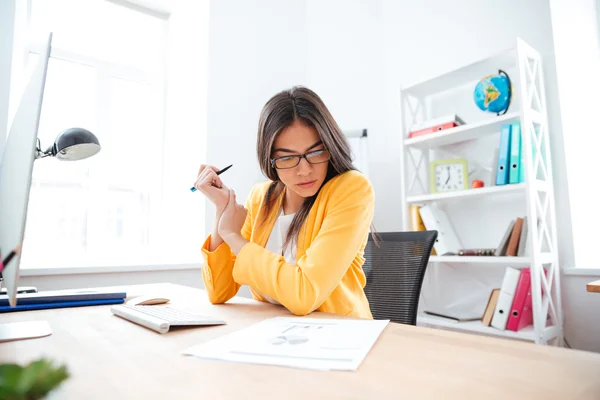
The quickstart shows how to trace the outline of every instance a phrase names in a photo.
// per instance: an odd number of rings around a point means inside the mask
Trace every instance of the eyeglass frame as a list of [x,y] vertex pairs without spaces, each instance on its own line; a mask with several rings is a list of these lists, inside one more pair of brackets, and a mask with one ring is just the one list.
[[[310,164],[312,165],[316,165],[321,164],[327,162],[331,160],[331,154],[328,149],[324,148],[320,150],[314,150],[304,154],[300,155],[289,155],[276,158],[272,159],[270,159],[272,168],[275,169],[291,169],[297,167],[300,163],[303,158]],[[298,162],[294,166],[285,168],[277,168],[276,165],[276,161],[283,158],[287,158],[288,157],[293,157],[297,158]],[[320,151],[326,152],[329,154],[329,158],[326,160],[321,162],[315,163],[308,160],[307,155],[318,152]]]

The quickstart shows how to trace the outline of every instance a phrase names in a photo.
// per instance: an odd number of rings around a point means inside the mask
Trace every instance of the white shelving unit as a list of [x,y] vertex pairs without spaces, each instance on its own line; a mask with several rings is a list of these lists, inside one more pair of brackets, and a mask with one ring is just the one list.
[[[459,269],[464,265],[477,268],[530,267],[531,271],[533,314],[533,325],[516,332],[485,326],[479,321],[463,322],[422,314],[418,318],[418,324],[442,328],[530,341],[540,344],[563,345],[563,320],[560,289],[554,194],[542,60],[540,54],[521,39],[517,39],[514,48],[402,89],[400,94],[402,113],[401,161],[403,166],[401,185],[404,229],[409,230],[409,206],[432,203],[460,205],[464,202],[511,202],[524,209],[528,220],[527,238],[531,251],[525,257],[501,257],[491,256],[473,257],[432,255],[427,269],[433,269],[443,263]],[[488,185],[482,188],[439,194],[429,194],[429,163],[431,155],[438,151],[452,151],[453,146],[468,144],[499,134],[502,125],[520,120],[522,135],[522,150],[524,154],[525,182],[500,186]],[[431,98],[468,86],[472,88],[480,78],[500,70],[513,71],[510,75],[513,86],[513,104],[506,115],[497,116],[481,112],[480,122],[473,119],[458,127],[409,139],[409,129],[414,123],[437,116],[432,113]],[[461,226],[453,226],[460,238]],[[484,222],[477,229],[484,230],[488,228]],[[488,247],[496,247],[497,242]]]

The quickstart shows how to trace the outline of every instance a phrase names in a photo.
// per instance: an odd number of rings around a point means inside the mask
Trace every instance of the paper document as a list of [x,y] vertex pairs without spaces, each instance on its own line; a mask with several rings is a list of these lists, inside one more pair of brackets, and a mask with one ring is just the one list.
[[348,320],[275,317],[268,319],[244,329],[186,349],[183,354],[203,358],[248,363],[273,365],[322,370],[345,370],[356,371],[390,320]]

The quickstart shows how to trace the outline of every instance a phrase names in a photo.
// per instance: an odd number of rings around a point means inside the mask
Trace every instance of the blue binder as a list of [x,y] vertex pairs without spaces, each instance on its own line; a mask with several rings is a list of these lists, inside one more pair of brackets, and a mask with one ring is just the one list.
[[76,301],[56,302],[45,303],[25,304],[18,304],[14,307],[8,306],[0,306],[0,313],[23,311],[58,308],[89,306],[97,305],[118,304],[124,303],[124,298],[118,298],[116,299],[109,299],[87,300]]
[[[20,305],[40,303],[42,304],[56,302],[67,302],[89,300],[116,299],[126,297],[126,292],[115,290],[101,288],[97,289],[79,289],[48,291],[42,291],[34,293],[21,293],[17,295],[17,304]],[[8,295],[0,295],[0,306],[9,306]]]
[[509,173],[510,152],[511,144],[511,124],[504,124],[501,128],[497,170],[496,177],[496,185],[504,185],[508,183]]
[[520,174],[521,154],[521,135],[520,122],[516,122],[512,123],[511,130],[510,160],[509,179],[509,184],[514,184],[519,183]]

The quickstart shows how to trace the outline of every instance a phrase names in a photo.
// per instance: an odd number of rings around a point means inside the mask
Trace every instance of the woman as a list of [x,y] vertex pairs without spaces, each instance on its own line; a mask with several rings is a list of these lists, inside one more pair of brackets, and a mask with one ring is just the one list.
[[374,193],[369,180],[352,166],[350,147],[339,127],[318,95],[306,88],[296,87],[277,94],[266,103],[259,119],[257,153],[262,173],[271,180],[253,187],[244,207],[237,203],[234,191],[224,186],[214,167],[202,165],[195,186],[216,205],[215,228],[202,247],[205,262],[201,272],[211,303],[224,303],[237,293],[241,285],[248,284],[255,299],[280,304],[296,315],[306,315],[315,310],[370,319],[372,315],[363,289],[366,281],[362,266],[364,262],[363,254],[374,212]]

